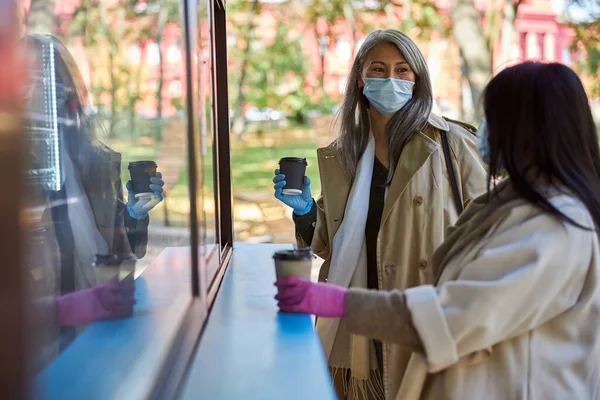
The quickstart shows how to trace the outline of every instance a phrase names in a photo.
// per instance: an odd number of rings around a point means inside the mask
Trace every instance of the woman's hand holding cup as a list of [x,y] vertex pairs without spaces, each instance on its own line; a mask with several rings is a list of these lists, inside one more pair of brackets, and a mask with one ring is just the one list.
[[310,187],[310,179],[306,176],[304,176],[301,194],[283,194],[283,190],[286,185],[285,176],[278,168],[275,172],[275,176],[273,180],[274,184],[275,197],[282,202],[293,209],[296,215],[302,215],[306,214],[311,210],[313,202]]

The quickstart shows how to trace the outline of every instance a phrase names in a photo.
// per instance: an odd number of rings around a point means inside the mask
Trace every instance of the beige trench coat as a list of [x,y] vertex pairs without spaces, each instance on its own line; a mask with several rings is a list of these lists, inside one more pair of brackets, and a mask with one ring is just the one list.
[[[433,282],[436,274],[428,268],[429,259],[437,247],[443,242],[446,228],[456,222],[458,216],[441,145],[440,130],[447,132],[452,155],[452,159],[461,197],[465,205],[486,191],[487,174],[477,153],[475,136],[460,125],[431,114],[428,129],[409,142],[403,152],[387,195],[377,242],[377,265],[380,290],[405,289],[419,285]],[[320,270],[319,281],[325,281],[328,275],[333,238],[343,219],[350,187],[345,180],[339,152],[332,146],[317,150],[322,191],[317,203],[318,207],[314,237],[311,245],[314,252],[325,260]],[[384,364],[383,379],[387,394],[396,393],[400,385],[402,376],[411,354],[405,349],[392,343],[384,343]],[[307,246],[298,236],[299,246]]]
[[[450,260],[444,269],[436,288],[427,285],[405,291],[406,303],[411,312],[413,323],[422,341],[426,356],[413,355],[400,390],[395,396],[395,400],[458,400],[471,399],[500,400],[552,399],[587,400],[600,398],[600,253],[597,233],[566,224],[526,203],[513,208],[508,216],[491,227],[486,235]],[[586,207],[572,196],[560,195],[551,200],[552,204],[573,220],[586,227],[593,227],[594,223]]]

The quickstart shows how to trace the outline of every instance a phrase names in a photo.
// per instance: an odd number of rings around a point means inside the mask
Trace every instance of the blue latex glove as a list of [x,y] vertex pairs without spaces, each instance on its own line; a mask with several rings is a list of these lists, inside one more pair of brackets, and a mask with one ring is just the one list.
[[286,186],[285,175],[281,174],[278,168],[275,172],[275,176],[273,180],[274,183],[275,197],[276,198],[293,209],[296,215],[303,215],[308,213],[312,207],[313,201],[310,189],[310,179],[305,175],[302,190],[302,194],[298,195],[287,195],[282,193],[283,189]]
[[128,181],[126,185],[128,192],[128,198],[127,209],[131,217],[139,220],[147,218],[149,211],[158,205],[164,198],[163,191],[164,182],[162,179],[162,174],[158,171],[156,175],[157,176],[149,178],[151,182],[150,189],[154,192],[147,196],[145,195],[136,198],[133,189],[132,182]]

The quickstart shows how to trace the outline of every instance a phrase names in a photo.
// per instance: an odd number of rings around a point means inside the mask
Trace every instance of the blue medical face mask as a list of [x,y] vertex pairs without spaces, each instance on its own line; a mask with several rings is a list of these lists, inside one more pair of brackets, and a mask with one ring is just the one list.
[[477,149],[483,161],[488,165],[490,164],[490,153],[488,132],[486,119],[483,118],[478,129],[476,134],[477,142]]
[[389,115],[393,114],[401,109],[412,97],[414,82],[392,78],[383,79],[381,78],[363,78],[364,85],[363,89],[363,93],[367,98],[372,106],[374,106],[381,113]]

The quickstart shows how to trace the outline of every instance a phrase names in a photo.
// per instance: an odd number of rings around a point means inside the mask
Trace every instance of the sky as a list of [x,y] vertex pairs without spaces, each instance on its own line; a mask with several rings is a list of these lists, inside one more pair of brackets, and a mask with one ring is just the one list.
[[582,22],[591,21],[597,18],[600,18],[600,0],[579,0],[580,5],[570,4],[568,3],[576,3],[572,0],[551,0],[553,11],[558,14],[562,14],[566,11],[565,15],[569,19],[575,22]]

